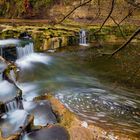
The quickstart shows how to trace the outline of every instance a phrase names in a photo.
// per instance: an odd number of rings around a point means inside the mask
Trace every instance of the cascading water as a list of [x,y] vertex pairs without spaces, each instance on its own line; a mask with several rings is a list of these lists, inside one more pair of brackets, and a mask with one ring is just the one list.
[[[6,78],[6,80],[1,79],[0,84],[0,88],[3,90],[0,90],[0,102],[2,102],[1,106],[0,107],[0,118],[0,128],[2,132],[2,137],[8,137],[18,132],[21,134],[22,132],[22,128],[24,128],[28,125],[26,124],[30,124],[32,118],[27,112],[33,113],[32,108],[35,113],[34,114],[34,125],[40,125],[45,126],[48,124],[53,124],[57,122],[56,118],[51,109],[50,105],[42,101],[39,103],[32,101],[32,106],[26,108],[28,102],[25,103],[23,99],[22,101],[21,95],[22,95],[19,88],[22,84],[18,83],[17,84],[15,71],[10,69],[8,69],[9,70],[10,70],[10,74],[8,71],[8,75],[9,79],[13,82],[9,82]],[[21,70],[27,66],[31,67],[32,63],[33,62],[37,62],[46,64],[50,63],[51,58],[46,56],[46,55],[34,53],[33,44],[33,43],[22,40],[21,40],[17,42],[13,42],[13,40],[10,41],[12,41],[10,45],[14,43],[13,47],[11,47],[15,49],[15,54],[17,54],[17,58],[14,61],[16,60],[16,64],[21,68]],[[5,68],[0,62],[0,70],[1,72],[6,69],[7,71],[6,65]],[[7,45],[7,39],[6,42],[2,41],[3,44]],[[26,45],[21,44],[24,43],[26,43]],[[18,46],[24,46],[22,47],[16,47]],[[21,91],[24,93],[24,90]],[[23,107],[23,102],[24,102],[24,106]],[[33,105],[35,105],[34,107],[33,109]]]
[[6,112],[8,112],[14,110],[18,108],[18,104],[17,104],[16,100],[14,100],[5,104],[5,108]]
[[27,44],[23,47],[16,47],[17,53],[17,57],[18,59],[30,54],[34,52],[34,50],[33,43],[28,43],[30,44]]
[[20,40],[18,39],[2,39],[4,40],[0,40],[0,46],[3,46],[12,45],[10,44],[15,45],[20,43]]
[[87,34],[85,30],[80,30],[79,35],[79,45],[88,46],[87,41]]
[[[17,47],[18,58],[20,58],[16,62],[19,67],[21,67],[20,83],[18,86],[22,89],[23,93],[23,99],[29,100],[33,101],[33,97],[36,97],[42,93],[44,93],[48,90],[54,92],[56,97],[58,98],[70,109],[85,120],[90,122],[94,122],[96,124],[108,127],[113,131],[118,131],[118,132],[122,131],[126,133],[138,134],[139,132],[140,121],[139,112],[139,105],[140,105],[139,101],[140,97],[139,94],[135,94],[121,90],[114,92],[101,84],[94,76],[92,72],[94,70],[91,68],[87,68],[89,64],[84,61],[85,64],[76,58],[71,54],[62,56],[62,58],[57,56],[49,56],[42,54],[33,53],[33,43],[30,43],[23,48]],[[87,45],[86,35],[86,31],[81,31],[80,36],[80,45]],[[8,111],[12,110],[19,106],[14,102],[9,102],[6,106]],[[2,95],[0,94],[1,98],[5,99],[5,94]],[[7,89],[7,84],[4,89],[5,90]],[[1,94],[4,91],[0,91]],[[21,69],[24,68],[24,71]],[[27,69],[25,68],[27,65]]]
[[[93,122],[98,125],[102,125],[109,128],[113,130],[111,131],[116,131],[120,132],[120,131],[124,130],[124,133],[128,132],[132,134],[137,134],[139,126],[140,119],[138,114],[139,110],[139,94],[135,94],[135,97],[132,92],[128,92],[124,90],[114,91],[107,87],[103,85],[94,77],[93,73],[93,69],[90,64],[85,61],[84,62],[80,60],[79,61],[74,57],[73,53],[69,54],[65,54],[61,56],[62,54],[58,56],[46,56],[36,60],[44,60],[49,63],[45,63],[41,64],[37,62],[32,58],[34,60],[33,67],[28,67],[27,71],[22,72],[21,79],[21,87],[20,87],[23,91],[23,98],[27,100],[32,100],[32,98],[46,92],[47,91],[41,92],[46,89],[53,92],[57,98],[59,98],[63,104],[82,118],[88,122]],[[21,67],[24,63],[20,61],[18,63]],[[40,54],[36,54],[36,58],[37,56]],[[31,61],[31,55],[29,60]],[[50,58],[45,60],[44,58]],[[114,126],[118,126],[115,129]],[[25,57],[24,60],[25,62]],[[28,90],[27,88],[28,85]]]
[[14,99],[6,103],[5,104],[5,111],[7,112],[19,109],[23,109],[22,101],[21,101],[17,99]]

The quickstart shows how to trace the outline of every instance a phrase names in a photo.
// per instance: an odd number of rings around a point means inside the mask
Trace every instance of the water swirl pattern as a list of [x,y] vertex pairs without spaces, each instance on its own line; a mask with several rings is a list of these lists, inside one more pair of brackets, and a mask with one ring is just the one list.
[[84,73],[83,67],[76,63],[70,62],[60,58],[51,56],[46,56],[49,63],[34,63],[32,67],[28,67],[27,72],[24,68],[21,78],[22,79],[21,88],[25,91],[27,84],[31,92],[24,92],[24,96],[27,100],[31,100],[32,96],[37,96],[41,94],[44,89],[52,91],[58,99],[64,103],[64,105],[81,117],[83,119],[87,121],[101,126],[110,129],[110,130],[119,132],[123,130],[124,134],[125,133],[139,134],[140,120],[139,114],[140,110],[140,98],[139,94],[132,95],[135,93],[119,89],[113,90],[107,87],[100,83],[98,79],[93,76],[89,76]]
[[56,97],[60,99],[65,105],[67,107],[78,115],[82,118],[88,122],[89,122],[100,125],[103,124],[107,127],[111,128],[115,128],[113,127],[116,126],[118,130],[114,130],[116,131],[120,131],[120,129],[124,130],[126,132],[139,133],[140,118],[137,113],[138,112],[140,111],[138,107],[139,104],[133,100],[129,100],[122,96],[121,97],[115,94],[113,94],[108,91],[102,89],[94,88],[82,88],[84,89],[78,88],[74,88],[76,89],[67,89],[62,91],[58,91]]
[[[131,133],[139,136],[140,130],[140,95],[129,91],[118,89],[112,90],[99,81],[92,73],[90,73],[93,69],[87,70],[84,66],[79,63],[71,56],[71,61],[67,60],[67,56],[63,56],[62,58],[58,56],[51,56],[43,54],[38,54],[31,51],[32,53],[19,59],[16,61],[17,65],[21,68],[20,77],[20,82],[16,84],[21,88],[23,92],[23,96],[24,100],[28,101],[32,101],[34,97],[41,95],[49,90],[67,107],[72,111],[78,115],[83,119],[88,122],[90,122],[109,129],[116,132]],[[8,91],[0,91],[1,95],[2,94]],[[4,83],[0,83],[0,87],[1,89]],[[29,46],[30,51],[31,50],[32,46]]]

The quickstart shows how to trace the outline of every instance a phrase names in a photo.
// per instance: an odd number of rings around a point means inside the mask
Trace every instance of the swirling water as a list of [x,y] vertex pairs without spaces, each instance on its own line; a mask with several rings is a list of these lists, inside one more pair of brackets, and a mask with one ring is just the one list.
[[139,135],[140,131],[140,95],[135,93],[124,90],[119,89],[113,90],[106,86],[97,79],[93,73],[90,73],[91,69],[90,70],[86,69],[85,65],[82,65],[73,58],[72,57],[70,62],[66,57],[50,56],[43,54],[31,54],[32,57],[28,56],[17,61],[17,63],[21,68],[21,72],[20,81],[18,85],[23,91],[23,95],[25,100],[31,101],[35,97],[49,91],[53,92],[57,98],[58,98],[72,111],[78,115],[83,119],[89,122],[96,124],[114,131],[126,133],[130,133],[134,134]]

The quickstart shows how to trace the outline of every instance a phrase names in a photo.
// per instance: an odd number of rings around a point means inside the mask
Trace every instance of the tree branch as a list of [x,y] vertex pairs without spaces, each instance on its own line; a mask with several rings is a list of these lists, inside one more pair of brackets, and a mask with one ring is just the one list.
[[130,43],[132,39],[140,33],[140,26],[128,39],[123,45],[112,53],[111,56],[115,55],[115,54],[124,48]]
[[110,11],[108,15],[102,24],[100,28],[100,30],[99,28],[96,32],[95,30],[95,33],[100,32],[103,27],[111,15],[113,11],[115,3],[115,0],[112,0],[111,4],[111,8]]
[[127,14],[118,24],[120,25],[122,22],[130,16],[132,15],[132,13],[138,8],[136,8],[134,9]]
[[117,23],[115,19],[111,16],[110,17],[117,26],[123,38],[126,39],[126,38],[123,33],[123,31],[122,31],[120,26],[119,23]]
[[65,19],[71,15],[74,11],[83,6],[91,2],[93,0],[87,0],[89,1],[85,1],[84,3],[79,2],[81,3],[75,7],[66,15],[58,22],[58,24],[62,23]]

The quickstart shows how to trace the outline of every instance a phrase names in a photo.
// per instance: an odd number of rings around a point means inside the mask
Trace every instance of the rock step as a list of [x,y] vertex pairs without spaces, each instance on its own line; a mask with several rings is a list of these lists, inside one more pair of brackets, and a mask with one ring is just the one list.
[[57,123],[57,120],[54,113],[53,112],[50,102],[46,100],[42,100],[40,101],[23,101],[23,105],[24,111],[25,109],[28,113],[33,115],[34,117],[34,126],[46,126],[48,125]]

